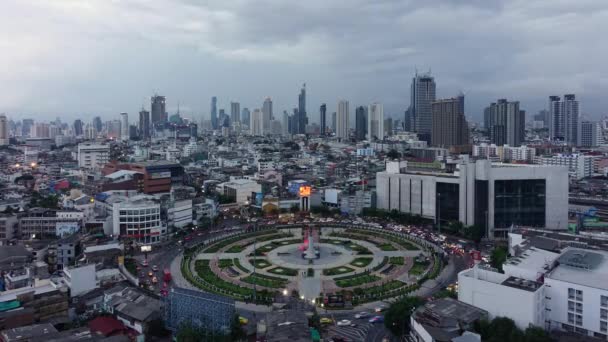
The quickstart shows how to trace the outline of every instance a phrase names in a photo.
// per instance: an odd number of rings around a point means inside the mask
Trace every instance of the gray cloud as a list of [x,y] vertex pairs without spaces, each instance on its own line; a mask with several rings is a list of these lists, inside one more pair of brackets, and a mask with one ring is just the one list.
[[209,98],[216,94],[225,108],[231,100],[242,101],[242,106],[259,107],[265,95],[274,98],[276,111],[288,110],[296,104],[299,85],[306,81],[309,88],[309,115],[316,122],[318,104],[326,101],[332,111],[339,97],[349,99],[353,105],[379,101],[385,103],[385,112],[399,116],[409,103],[409,83],[415,70],[433,70],[440,96],[451,96],[462,90],[467,92],[467,112],[477,118],[483,107],[500,96],[518,100],[531,113],[543,108],[548,95],[573,92],[579,94],[584,112],[596,117],[606,114],[604,96],[608,89],[608,69],[605,65],[608,47],[604,42],[608,26],[608,3],[602,0],[514,0],[510,1],[456,0],[407,1],[320,0],[298,1],[270,0],[197,1],[193,0],[62,1],[8,0],[3,5],[4,18],[0,21],[0,65],[5,66],[0,81],[5,86],[0,98],[0,110],[15,118],[25,115],[87,117],[99,114],[109,117],[123,111],[135,113],[154,91],[165,94],[172,109],[180,102],[188,115],[198,118],[207,114]]

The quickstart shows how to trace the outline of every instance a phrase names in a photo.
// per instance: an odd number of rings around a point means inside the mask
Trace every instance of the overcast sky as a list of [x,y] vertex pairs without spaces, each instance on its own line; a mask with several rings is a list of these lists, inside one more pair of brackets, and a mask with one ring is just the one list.
[[3,0],[0,18],[0,110],[13,119],[28,117],[72,120],[78,117],[89,123],[94,115],[117,119],[120,112],[129,112],[133,121],[142,104],[149,109],[151,95],[156,92],[166,96],[168,111],[174,113],[178,102],[185,117],[208,117],[210,97],[216,94],[220,107],[229,111],[229,101],[241,101],[241,107],[259,108],[267,95],[273,98],[275,113],[295,107],[300,85],[306,81],[308,92],[308,114],[311,121],[318,122],[318,107],[323,102],[328,103],[328,112],[334,112],[339,98],[349,99],[353,116],[354,106],[378,101],[384,104],[386,116],[402,117],[410,101],[409,88],[413,72],[431,70],[436,80],[438,97],[450,97],[462,90],[467,94],[466,110],[468,116],[479,119],[484,106],[498,98],[518,100],[530,116],[545,107],[547,96],[554,94],[575,93],[581,101],[582,112],[596,118],[608,114],[606,95],[608,91],[608,0],[430,0],[423,1],[391,0],[124,0]]

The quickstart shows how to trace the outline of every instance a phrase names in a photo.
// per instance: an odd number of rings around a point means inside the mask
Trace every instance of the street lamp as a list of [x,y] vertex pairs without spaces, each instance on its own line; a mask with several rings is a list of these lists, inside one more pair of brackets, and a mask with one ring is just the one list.
[[285,288],[282,292],[284,296],[287,296],[288,294],[288,290],[286,289]]

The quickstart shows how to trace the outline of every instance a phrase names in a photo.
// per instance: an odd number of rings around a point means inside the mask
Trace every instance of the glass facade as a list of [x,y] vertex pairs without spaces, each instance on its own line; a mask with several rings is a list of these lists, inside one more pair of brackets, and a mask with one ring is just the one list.
[[545,227],[546,198],[546,183],[544,179],[523,179],[521,180],[496,180],[494,184],[494,224],[495,228],[507,228],[512,225],[534,227]]
[[475,211],[475,220],[474,218],[475,225],[484,227],[484,231],[487,231],[487,224],[488,202],[488,180],[475,180],[475,206],[474,204]]
[[459,184],[447,183],[442,183],[438,182],[436,185],[436,192],[438,204],[437,206],[438,210],[437,214],[437,218],[443,226],[451,221],[459,221]]

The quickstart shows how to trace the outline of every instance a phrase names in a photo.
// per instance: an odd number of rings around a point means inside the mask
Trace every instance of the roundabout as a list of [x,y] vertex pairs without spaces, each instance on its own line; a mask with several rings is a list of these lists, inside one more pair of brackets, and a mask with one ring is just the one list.
[[327,306],[355,306],[362,303],[404,295],[416,290],[424,281],[436,277],[442,266],[441,250],[427,242],[405,234],[386,231],[364,225],[315,225],[277,226],[255,231],[246,231],[230,237],[209,242],[185,251],[181,266],[182,276],[192,285],[202,290],[230,296],[239,301],[269,304],[276,301],[282,301],[285,296],[294,296]]

